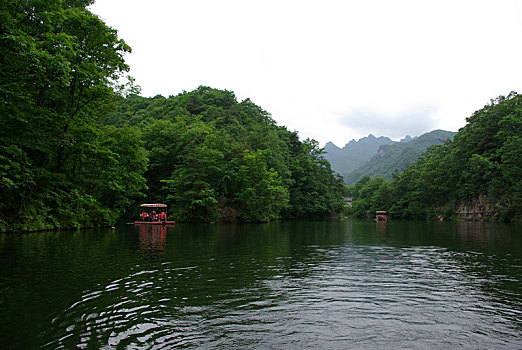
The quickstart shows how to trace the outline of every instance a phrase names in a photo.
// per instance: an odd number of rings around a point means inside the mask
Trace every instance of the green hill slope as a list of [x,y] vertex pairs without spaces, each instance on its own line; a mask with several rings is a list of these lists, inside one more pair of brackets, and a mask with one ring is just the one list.
[[387,137],[376,137],[372,134],[357,141],[353,140],[346,144],[342,149],[330,142],[325,145],[325,157],[331,164],[333,170],[340,174],[347,173],[355,170],[370,160],[374,156],[381,146],[393,144],[393,141]]
[[430,146],[444,143],[448,139],[452,139],[456,132],[452,132],[441,130],[436,130],[422,135],[408,142],[400,142],[387,145],[382,145],[374,156],[367,163],[352,171],[341,173],[347,185],[353,185],[364,176],[368,176],[372,177],[379,176],[390,179],[395,171],[401,172],[412,163]]
[[413,163],[391,181],[386,180],[381,177],[364,177],[348,190],[349,195],[354,199],[350,211],[353,216],[365,217],[368,211],[385,210],[395,219],[434,219],[439,220],[458,219],[463,220],[520,222],[522,217],[522,147],[522,96],[512,91],[508,96],[500,96],[466,119],[467,124],[450,141],[431,147]]

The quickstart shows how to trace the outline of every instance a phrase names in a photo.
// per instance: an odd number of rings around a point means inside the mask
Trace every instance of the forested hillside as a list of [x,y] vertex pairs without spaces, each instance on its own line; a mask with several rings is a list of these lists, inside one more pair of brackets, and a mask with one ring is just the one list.
[[447,140],[452,138],[456,133],[442,130],[436,130],[420,136],[407,142],[397,142],[380,146],[377,152],[369,161],[358,168],[350,172],[341,173],[346,184],[353,185],[364,176],[374,177],[379,176],[391,180],[394,172],[401,173],[404,169],[415,161],[429,146],[442,144]]
[[146,175],[148,188],[145,192],[147,201],[167,201],[177,219],[193,221],[237,220],[248,221],[267,221],[279,218],[294,218],[321,219],[337,215],[344,205],[342,179],[334,174],[315,140],[300,141],[297,134],[277,125],[268,113],[248,99],[238,102],[232,92],[203,87],[168,98],[160,96],[149,98],[132,96],[122,101],[118,111],[107,116],[107,123],[114,125],[124,125],[142,131],[142,137],[150,162]]
[[148,164],[139,134],[133,129],[102,124],[101,117],[109,108],[121,87],[118,83],[128,70],[122,55],[131,50],[117,35],[116,31],[108,27],[85,8],[89,1],[72,1],[64,2],[55,0],[34,2],[2,1],[0,5],[0,180],[0,230],[15,229],[40,229],[92,225],[96,222],[112,222],[145,190],[145,180],[142,175]]
[[[249,100],[238,101],[233,92],[205,87],[173,96],[140,97],[132,79],[126,76],[129,69],[123,56],[131,51],[114,29],[107,26],[86,8],[92,1],[7,1],[0,4],[0,231],[50,229],[107,225],[123,217],[132,217],[139,202],[167,202],[170,218],[181,221],[268,221],[281,218],[321,219],[338,216],[345,206],[343,180],[333,172],[315,140],[299,140],[298,134],[276,124],[269,113]],[[453,140],[430,148],[421,158],[391,180],[364,177],[348,190],[355,199],[352,213],[364,216],[367,210],[384,209],[401,218],[449,217],[455,213],[506,220],[520,217],[522,210],[522,133],[522,97],[512,92],[508,97],[500,97],[472,115]],[[383,154],[392,153],[392,147],[383,146]],[[395,158],[392,171],[402,163]],[[409,156],[408,152],[401,150],[399,156]],[[435,135],[438,141],[446,136]]]
[[446,219],[453,216],[459,216],[467,219],[512,221],[522,219],[522,95],[511,93],[507,97],[501,96],[491,102],[468,118],[466,126],[459,130],[453,140],[448,140],[442,145],[430,147],[422,157],[390,181],[380,177],[373,178],[365,177],[349,189],[355,199],[352,209],[354,215],[365,216],[367,211],[388,210],[394,218],[420,219],[431,218]]
[[285,217],[325,218],[342,208],[342,181],[335,177],[314,140],[300,141],[297,134],[277,125],[266,111],[248,100],[238,102],[233,93],[204,87],[172,97],[145,98],[137,96],[131,78],[124,79],[128,69],[123,56],[131,50],[113,28],[107,26],[86,8],[93,1],[15,1],[0,2],[0,231],[49,229],[106,225],[130,213],[139,201],[162,201],[171,205],[171,218],[192,221],[234,220],[263,221]]

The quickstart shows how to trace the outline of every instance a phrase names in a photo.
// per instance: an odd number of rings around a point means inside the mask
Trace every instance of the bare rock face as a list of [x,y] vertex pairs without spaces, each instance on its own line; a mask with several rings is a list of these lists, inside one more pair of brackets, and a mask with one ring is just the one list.
[[489,218],[493,219],[497,214],[497,204],[492,198],[485,196],[481,196],[474,198],[468,202],[462,202],[457,204],[455,208],[455,213],[461,218],[470,221],[483,221]]

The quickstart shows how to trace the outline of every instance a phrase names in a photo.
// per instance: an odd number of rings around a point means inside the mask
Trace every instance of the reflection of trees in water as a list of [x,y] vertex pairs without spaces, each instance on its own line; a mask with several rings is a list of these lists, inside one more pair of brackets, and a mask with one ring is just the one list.
[[509,322],[514,321],[522,327],[519,311],[522,305],[522,237],[520,233],[520,226],[509,224],[474,222],[459,222],[454,225],[453,234],[459,245],[457,250],[452,253],[452,258],[462,267],[466,274],[499,308],[497,311],[500,322]]
[[[248,294],[248,298],[261,299],[273,292],[272,288],[264,283],[273,279],[291,275],[302,277],[310,273],[310,266],[315,266],[320,262],[328,259],[328,250],[321,248],[341,245],[343,241],[343,230],[338,223],[316,222],[276,222],[267,224],[178,224],[173,231],[169,231],[164,260],[170,262],[163,269],[170,277],[164,281],[164,288],[168,289],[170,283],[179,292],[188,296],[188,300],[183,300],[183,304],[202,305],[213,302],[215,298],[235,300],[237,291]],[[181,272],[169,270],[174,267],[188,269]],[[241,303],[245,301],[236,300]]]
[[[218,298],[229,298],[236,292],[249,290],[251,298],[261,298],[273,292],[272,283],[294,282],[319,273],[328,273],[321,269],[337,259],[351,259],[360,266],[373,268],[379,259],[389,261],[391,269],[409,254],[411,249],[421,248],[416,259],[428,259],[421,264],[433,264],[434,269],[453,271],[450,266],[455,266],[455,273],[475,287],[503,303],[504,296],[520,293],[520,265],[511,267],[512,258],[507,259],[506,254],[520,256],[521,238],[513,234],[513,226],[474,222],[440,223],[390,221],[385,224],[363,220],[339,222],[282,222],[267,224],[226,224],[222,225],[200,224],[179,224],[175,228],[155,227],[139,227],[139,247],[151,261],[161,260],[169,263],[159,269],[163,278],[161,284],[164,290],[176,290],[189,299],[171,301],[171,305],[204,305]],[[509,304],[514,307],[522,301],[513,297]],[[424,257],[421,252],[432,254]],[[166,242],[167,229],[170,238]],[[367,259],[358,263],[359,258]]]
[[497,305],[500,322],[514,322],[520,325],[519,312],[511,312],[522,307],[522,238],[520,225],[483,222],[408,222],[388,222],[387,244],[405,244],[411,247],[435,247],[443,249],[438,257],[442,265],[453,266],[460,279],[466,281],[471,290],[482,291],[476,295],[486,297],[492,305]]
[[[312,310],[316,302],[325,301],[337,309],[351,292],[357,293],[356,282],[364,283],[370,277],[383,284],[382,294],[392,291],[391,280],[399,290],[412,291],[415,287],[431,286],[430,277],[436,287],[429,290],[436,297],[448,290],[459,298],[456,305],[468,316],[475,315],[482,326],[490,320],[505,325],[501,330],[514,329],[513,334],[520,334],[520,312],[522,304],[522,238],[520,226],[470,222],[436,223],[387,221],[385,234],[373,220],[335,222],[280,222],[267,224],[223,225],[182,224],[174,226],[125,226],[114,231],[104,230],[0,236],[0,251],[6,259],[1,271],[7,287],[12,276],[12,292],[3,296],[7,304],[15,307],[1,309],[11,322],[0,327],[0,333],[10,333],[19,339],[28,339],[20,347],[37,348],[39,339],[56,342],[64,339],[67,349],[81,343],[87,333],[93,347],[103,347],[112,333],[146,338],[138,326],[151,324],[150,320],[157,320],[158,333],[169,327],[173,334],[201,333],[202,329],[211,335],[216,323],[219,335],[230,329],[223,322],[239,320],[238,315],[246,316],[240,322],[260,325],[258,315],[266,316],[274,310],[282,310],[302,296],[312,302],[304,309]],[[379,284],[359,285],[362,291],[378,291]],[[33,315],[40,320],[30,327],[26,317],[14,315]],[[401,273],[410,278],[401,279]]]
[[[479,245],[483,248],[487,248],[492,246],[503,245],[509,247],[514,243],[513,240],[518,238],[518,243],[522,243],[520,240],[520,235],[516,236],[511,234],[516,230],[517,226],[510,224],[493,223],[483,222],[456,222],[453,226],[453,233],[459,237],[459,238],[475,245]],[[522,226],[518,226],[518,230],[522,229]]]
[[386,227],[387,222],[385,221],[377,221],[376,224],[377,229],[377,233],[381,235],[385,235],[386,233]]
[[[519,311],[522,304],[522,234],[522,229],[521,225],[483,222],[435,222],[413,221],[387,221],[385,235],[381,226],[373,222],[364,220],[350,220],[346,222],[345,244],[371,248],[385,247],[398,254],[404,249],[433,248],[433,253],[437,253],[433,258],[437,263],[433,268],[441,270],[453,266],[460,279],[468,281],[469,285],[481,291],[499,305],[507,305],[504,316],[509,317],[509,308]],[[426,260],[424,264],[430,263]]]

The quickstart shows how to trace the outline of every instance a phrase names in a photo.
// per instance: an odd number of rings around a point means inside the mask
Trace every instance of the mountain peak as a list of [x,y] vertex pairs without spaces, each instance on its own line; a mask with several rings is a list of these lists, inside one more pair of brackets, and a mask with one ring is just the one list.
[[377,138],[372,134],[369,135],[358,140],[359,141],[352,140],[341,149],[328,141],[324,149],[326,150],[325,158],[331,163],[332,167],[336,172],[341,173],[354,170],[369,160],[377,151],[381,145],[392,144],[392,140],[386,137],[382,137]]
[[[455,133],[440,130],[436,130],[413,138],[408,135],[399,142],[393,142],[381,145],[376,153],[356,170],[341,172],[346,184],[351,185],[355,184],[362,176],[381,176],[390,179],[394,171],[402,172],[407,166],[413,162],[430,146],[444,143],[448,138],[452,138]],[[341,165],[331,162],[333,169],[341,167],[347,161],[341,160]]]
[[357,141],[353,139],[342,148],[340,148],[331,142],[327,142],[325,149],[326,152],[325,157],[330,163],[333,169],[344,177],[346,184],[354,184],[361,176],[365,175],[391,177],[392,172],[396,169],[401,171],[418,157],[429,145],[444,143],[446,139],[452,138],[455,133],[441,130],[435,130],[420,136],[412,137],[409,134],[399,141],[401,142],[392,141],[389,137],[382,136],[376,137],[372,134],[361,138]]
[[325,144],[325,150],[340,150],[342,149],[333,143],[334,142],[329,141]]

